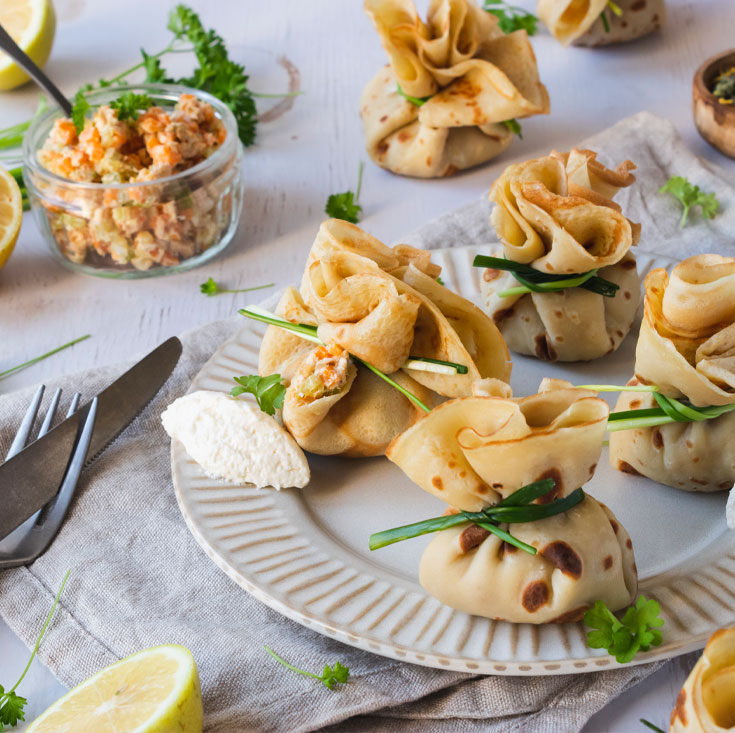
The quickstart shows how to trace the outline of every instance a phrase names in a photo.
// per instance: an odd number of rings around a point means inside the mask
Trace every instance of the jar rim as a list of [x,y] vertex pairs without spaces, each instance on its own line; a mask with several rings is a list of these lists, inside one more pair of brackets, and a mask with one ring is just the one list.
[[184,94],[191,94],[200,100],[208,103],[213,107],[225,126],[226,136],[224,143],[210,156],[188,169],[163,177],[147,181],[112,183],[75,181],[52,172],[40,164],[36,155],[40,147],[35,144],[38,130],[50,121],[63,115],[63,111],[54,107],[33,121],[23,141],[23,166],[34,174],[57,184],[82,190],[98,191],[112,189],[118,190],[137,189],[179,181],[217,167],[237,154],[240,143],[236,121],[230,108],[217,98],[207,92],[177,84],[136,84],[101,88],[85,96],[92,107],[105,102],[112,92],[122,94],[128,92],[147,93],[151,96],[169,95],[172,100]]

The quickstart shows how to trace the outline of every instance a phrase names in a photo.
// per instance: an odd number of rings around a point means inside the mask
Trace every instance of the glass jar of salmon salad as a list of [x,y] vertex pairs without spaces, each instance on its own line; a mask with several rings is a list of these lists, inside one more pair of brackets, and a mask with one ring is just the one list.
[[[233,238],[242,208],[241,171],[242,149],[235,120],[229,108],[210,94],[174,85],[142,85],[134,87],[107,88],[86,95],[90,105],[82,131],[55,109],[34,121],[23,144],[23,175],[36,219],[54,254],[68,267],[95,275],[126,279],[160,275],[192,268],[220,253]],[[127,92],[141,96],[142,108],[118,112],[116,101]]]

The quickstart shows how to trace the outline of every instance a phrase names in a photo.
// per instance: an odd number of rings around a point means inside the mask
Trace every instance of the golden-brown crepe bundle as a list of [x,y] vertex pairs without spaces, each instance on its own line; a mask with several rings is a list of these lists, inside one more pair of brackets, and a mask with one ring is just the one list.
[[[646,278],[645,312],[636,351],[635,381],[657,385],[665,396],[689,400],[695,407],[735,404],[735,259],[709,254],[688,258],[674,268],[670,278],[664,269],[654,269]],[[735,411],[700,422],[679,422],[655,427],[621,431],[610,434],[610,463],[619,470],[642,474],[658,482],[690,491],[710,492],[730,488],[735,480]],[[656,407],[656,402],[649,393],[621,393],[615,411]]]
[[[555,37],[565,46],[572,44],[582,46],[599,46],[628,41],[638,38],[661,28],[665,19],[665,0],[616,0],[616,6],[622,11],[619,15],[612,10],[607,0],[538,0],[537,15]],[[604,11],[607,22],[607,29],[601,17]]]
[[585,611],[600,599],[613,611],[629,605],[635,597],[637,589],[637,573],[631,539],[609,509],[588,495],[582,502],[566,512],[539,521],[502,526],[518,539],[537,548],[537,554],[533,555],[518,549],[475,525],[466,525],[438,532],[422,555],[419,576],[422,586],[438,600],[460,611],[516,623],[562,623],[580,620]]
[[452,400],[441,404],[396,438],[386,452],[387,457],[401,468],[420,487],[458,509],[466,511],[478,511],[499,501],[523,486],[545,478],[554,478],[557,487],[541,501],[568,495],[591,478],[601,453],[609,409],[605,401],[556,380],[545,380],[538,394],[519,399],[489,396],[475,396]]
[[[391,64],[381,69],[365,87],[360,103],[368,153],[377,164],[398,174],[425,178],[451,175],[455,172],[491,160],[509,145],[513,134],[502,122],[549,112],[549,100],[545,87],[540,83],[535,56],[524,30],[505,35],[499,28],[497,18],[481,9],[473,0],[431,0],[425,24],[418,15],[412,0],[365,0],[365,10],[375,26]],[[430,97],[424,104],[416,105],[397,92],[399,83],[403,94],[419,99]]]
[[735,730],[735,627],[718,630],[713,634],[678,695],[675,707],[671,715],[669,733],[724,733]]
[[485,270],[480,284],[486,311],[500,328],[511,350],[551,361],[582,361],[596,359],[617,349],[632,325],[639,300],[640,288],[635,259],[629,250],[638,240],[641,227],[628,221],[612,198],[619,189],[632,185],[634,164],[627,160],[613,170],[599,163],[593,151],[575,149],[568,153],[559,153],[509,166],[491,188],[490,199],[496,204],[490,218],[502,245],[489,253],[524,264],[542,272],[557,275],[581,274],[597,268],[599,277],[617,284],[619,288],[614,297],[607,297],[581,287],[546,293],[536,292],[499,297],[499,293],[521,285],[510,272],[493,269]]

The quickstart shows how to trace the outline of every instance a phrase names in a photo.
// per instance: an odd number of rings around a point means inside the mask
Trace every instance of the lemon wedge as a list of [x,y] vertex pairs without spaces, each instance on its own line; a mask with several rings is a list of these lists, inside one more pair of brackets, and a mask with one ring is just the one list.
[[13,251],[20,229],[22,217],[22,197],[21,192],[13,176],[0,166],[0,269],[4,266]]
[[[50,54],[54,38],[56,22],[53,7],[50,0],[1,0],[0,5],[0,23],[21,48],[40,68],[45,64]],[[0,52],[0,91],[12,89],[27,82],[29,78],[6,53]]]
[[55,703],[31,724],[26,733],[174,733],[202,733],[203,713],[200,685],[196,664],[190,650],[178,645],[164,645],[141,651],[103,669],[72,690]]

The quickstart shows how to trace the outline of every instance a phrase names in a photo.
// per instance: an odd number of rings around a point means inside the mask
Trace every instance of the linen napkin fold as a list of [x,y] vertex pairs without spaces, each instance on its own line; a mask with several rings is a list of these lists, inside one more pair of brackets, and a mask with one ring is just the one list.
[[[592,674],[526,678],[472,676],[402,663],[348,647],[283,618],[238,587],[207,558],[188,531],[178,508],[171,483],[168,438],[160,425],[160,412],[183,392],[216,348],[242,326],[241,319],[230,319],[182,335],[183,357],[159,395],[81,478],[69,517],[49,550],[31,566],[0,572],[0,616],[30,646],[66,570],[71,567],[71,577],[39,653],[39,657],[64,684],[74,686],[102,667],[140,649],[162,643],[181,643],[192,650],[201,674],[207,731],[430,731],[578,731],[593,713],[661,665],[651,664]],[[638,182],[620,197],[626,215],[644,224],[640,248],[682,256],[702,251],[732,252],[728,232],[735,231],[734,191],[722,173],[691,156],[668,121],[643,112],[586,141],[609,165],[629,157],[638,164]],[[484,198],[438,219],[403,241],[430,248],[490,242],[495,238],[488,223],[489,206]],[[688,228],[680,231],[678,203],[656,192],[670,175],[683,175],[719,197],[723,212],[710,223],[694,215]],[[351,681],[332,693],[314,681],[284,670],[264,653],[266,643],[298,666],[316,670],[339,659],[351,669]],[[26,390],[0,397],[0,453],[6,451],[33,390]],[[88,398],[125,370],[124,364],[49,382],[48,387],[62,386],[68,394],[80,387]]]

